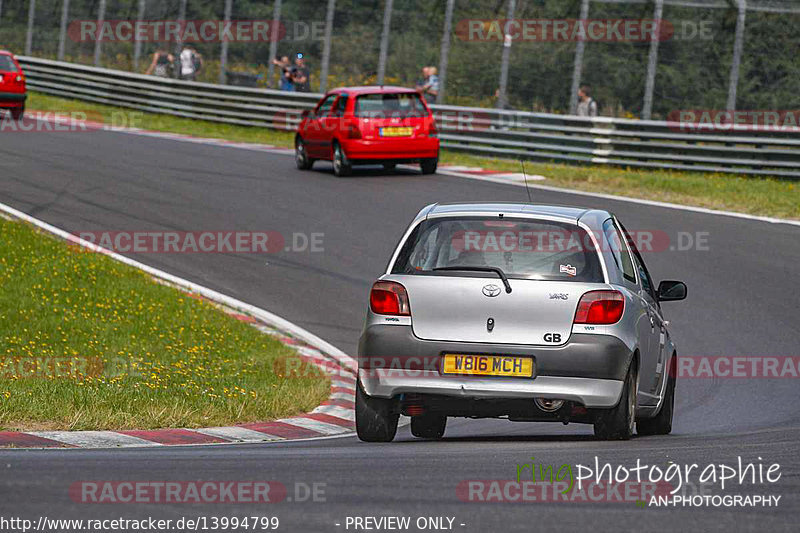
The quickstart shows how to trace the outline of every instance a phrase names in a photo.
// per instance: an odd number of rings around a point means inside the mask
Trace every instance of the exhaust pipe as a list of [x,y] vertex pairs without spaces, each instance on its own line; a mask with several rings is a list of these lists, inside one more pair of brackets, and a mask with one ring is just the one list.
[[564,400],[560,400],[541,398],[535,398],[534,401],[537,407],[541,410],[548,413],[558,411],[564,404]]

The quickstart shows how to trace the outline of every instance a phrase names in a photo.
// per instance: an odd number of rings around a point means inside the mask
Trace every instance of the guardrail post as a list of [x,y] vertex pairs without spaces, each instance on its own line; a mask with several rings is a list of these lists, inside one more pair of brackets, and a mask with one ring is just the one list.
[[642,114],[642,118],[650,121],[652,113],[652,103],[654,88],[654,81],[656,73],[659,43],[662,28],[663,4],[663,0],[656,0],[655,5],[653,18],[656,26],[651,37],[648,59],[648,63]]
[[[580,85],[584,52],[585,50],[585,39],[579,39],[576,45],[573,73],[570,96],[569,107],[569,113],[573,115],[577,113],[578,97],[578,92]],[[579,19],[581,24],[585,25],[588,18],[589,8],[589,0],[582,0]]]
[[379,61],[377,76],[377,85],[383,85],[384,81],[388,49],[392,11],[393,5],[393,0],[386,0],[384,12],[382,33],[381,37]]
[[[226,70],[229,44],[226,38],[223,37],[221,41],[220,60],[220,69],[218,77],[218,81],[221,85],[226,83]],[[226,28],[230,21],[232,9],[232,0],[225,0],[224,17],[224,21]],[[271,58],[269,62],[271,69]]]
[[[94,65],[98,68],[100,65],[101,55],[101,51],[102,43],[100,38],[100,34],[98,33],[95,38],[94,59]],[[105,18],[106,0],[99,0],[98,12],[98,16],[97,27],[102,28]]]
[[510,24],[514,17],[516,5],[516,0],[509,0],[506,23],[503,29],[503,45],[501,63],[501,70],[499,82],[498,97],[496,104],[497,108],[502,109],[507,105],[507,85],[510,56],[512,41],[512,37],[508,32]]
[[455,0],[447,0],[442,39],[440,55],[439,72],[439,90],[435,101],[440,104],[444,102],[444,96],[446,84],[446,77],[449,58],[450,42],[452,27],[452,19],[454,8]]
[[327,80],[329,73],[329,65],[331,49],[332,32],[335,10],[336,0],[328,0],[325,31],[323,52],[320,79],[320,92],[325,93],[327,89]]
[[36,0],[29,0],[29,6],[27,26],[25,46],[25,54],[30,55],[32,51],[32,45],[33,33],[35,14],[36,4]]
[[732,111],[736,109],[737,89],[738,85],[740,65],[743,47],[744,31],[747,11],[746,0],[738,0],[738,13],[735,33],[735,37],[733,55],[730,73],[729,85],[726,109]]
[[271,23],[270,48],[270,56],[268,61],[267,84],[269,87],[273,82],[274,65],[272,61],[276,57],[277,53],[278,29],[280,22],[281,14],[282,0],[275,0],[273,8],[273,15]]
[[59,41],[57,54],[57,58],[59,61],[63,61],[65,52],[65,45],[66,31],[68,19],[69,5],[69,0],[63,0],[59,34]]

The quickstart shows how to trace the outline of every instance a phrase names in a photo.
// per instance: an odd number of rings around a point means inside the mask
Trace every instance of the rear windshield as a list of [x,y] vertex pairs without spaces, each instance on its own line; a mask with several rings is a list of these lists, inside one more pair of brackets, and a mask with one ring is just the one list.
[[424,221],[415,228],[404,245],[392,269],[393,274],[430,275],[488,276],[494,275],[467,271],[434,271],[441,267],[500,267],[509,278],[591,282],[603,282],[603,276],[595,246],[585,230],[573,224],[537,220],[475,217],[471,218],[441,218]]
[[17,67],[12,60],[10,56],[4,54],[0,54],[0,71],[5,71],[16,72],[18,71]]
[[428,111],[424,106],[419,94],[414,92],[409,93],[375,94],[366,94],[358,96],[356,100],[355,115],[359,117],[372,118],[419,117],[424,117],[428,115]]

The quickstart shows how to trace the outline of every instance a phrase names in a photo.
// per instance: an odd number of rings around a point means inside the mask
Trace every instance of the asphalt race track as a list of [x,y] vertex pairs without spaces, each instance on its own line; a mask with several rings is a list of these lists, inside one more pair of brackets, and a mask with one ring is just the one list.
[[[401,515],[454,517],[455,531],[712,531],[796,531],[800,502],[800,397],[797,379],[689,379],[679,382],[673,435],[620,442],[595,442],[590,426],[451,419],[443,442],[415,440],[405,427],[391,445],[368,445],[353,437],[277,444],[118,450],[0,450],[0,515],[31,518],[168,518],[265,514],[280,517],[280,531],[344,531],[347,516]],[[262,254],[139,254],[136,259],[281,315],[352,354],[355,350],[371,282],[380,274],[408,221],[424,205],[438,201],[526,200],[523,188],[448,176],[358,169],[351,178],[335,179],[328,164],[317,163],[313,172],[298,172],[288,156],[100,131],[75,133],[4,133],[0,141],[0,201],[67,230],[192,231],[211,230],[280,231],[289,243],[293,234],[323,233],[324,251]],[[687,301],[663,304],[680,355],[798,356],[798,275],[800,271],[800,227],[535,190],[534,202],[605,207],[615,212],[630,230],[661,230],[677,243],[678,235],[704,235],[708,248],[645,254],[653,279],[682,279],[690,287]],[[511,480],[532,455],[536,463],[593,465],[595,456],[603,463],[633,467],[638,459],[647,464],[737,464],[737,460],[780,464],[782,476],[776,484],[713,487],[711,494],[781,495],[778,508],[675,507],[642,509],[631,503],[483,503],[460,501],[455,490],[462,480]],[[325,483],[325,502],[282,502],[265,508],[248,505],[157,504],[97,505],[72,503],[68,487],[79,480],[280,480],[293,494],[295,484]]]

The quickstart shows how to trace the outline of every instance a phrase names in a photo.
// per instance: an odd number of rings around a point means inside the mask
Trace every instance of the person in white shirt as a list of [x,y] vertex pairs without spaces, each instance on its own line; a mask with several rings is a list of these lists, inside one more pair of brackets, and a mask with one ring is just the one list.
[[180,79],[194,81],[201,65],[202,65],[202,60],[200,55],[193,49],[191,47],[185,46],[181,52],[179,57],[180,61]]

